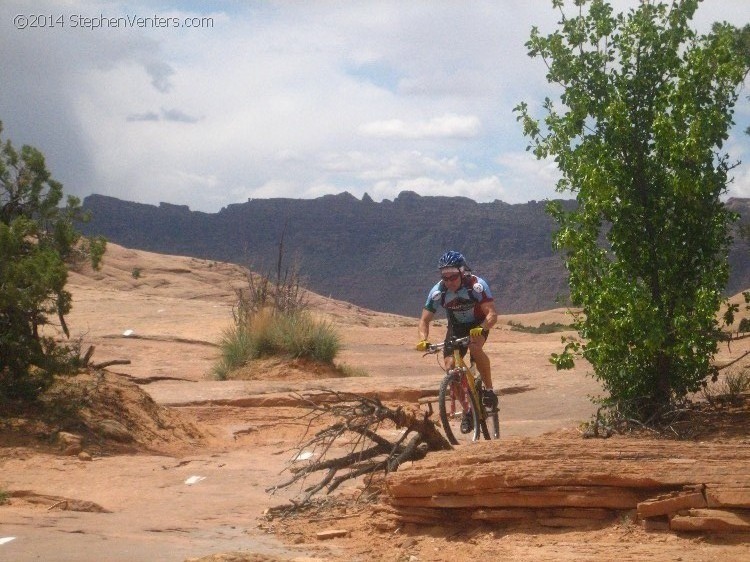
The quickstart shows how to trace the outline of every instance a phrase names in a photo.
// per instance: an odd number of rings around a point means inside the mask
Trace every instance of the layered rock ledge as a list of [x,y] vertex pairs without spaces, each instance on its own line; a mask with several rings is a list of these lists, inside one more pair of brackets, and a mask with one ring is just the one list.
[[606,440],[553,436],[531,439],[512,439],[472,444],[452,451],[431,454],[424,460],[401,468],[387,477],[387,510],[396,521],[435,525],[462,521],[488,521],[498,523],[531,522],[554,527],[582,527],[601,524],[625,512],[630,512],[648,529],[669,529],[679,531],[750,531],[750,442],[691,442],[663,441],[616,437]]

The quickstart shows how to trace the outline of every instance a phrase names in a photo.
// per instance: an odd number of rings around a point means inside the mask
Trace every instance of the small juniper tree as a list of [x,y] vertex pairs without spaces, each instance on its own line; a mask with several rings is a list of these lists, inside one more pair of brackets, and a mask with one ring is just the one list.
[[63,196],[63,186],[51,178],[41,152],[29,145],[16,150],[9,140],[0,144],[0,400],[31,400],[48,387],[54,374],[65,368],[67,348],[56,344],[55,339],[42,329],[46,325],[56,321],[61,332],[70,337],[64,316],[71,310],[71,295],[65,288],[67,277],[67,266],[88,257],[96,267],[105,250],[103,239],[83,240],[74,223],[85,219],[78,198],[68,196],[66,207],[59,206]]
[[585,343],[570,342],[564,352],[552,358],[559,368],[571,367],[576,351],[588,360],[609,396],[606,402],[639,419],[654,419],[672,401],[700,388],[712,371],[711,362],[720,341],[716,316],[728,276],[729,225],[733,218],[719,198],[725,192],[732,163],[722,149],[730,128],[738,90],[748,70],[748,58],[741,44],[742,32],[727,24],[715,24],[711,32],[700,36],[689,26],[700,0],[645,1],[625,14],[616,14],[605,0],[575,0],[571,16],[564,0],[551,1],[562,15],[557,32],[543,37],[535,27],[527,44],[530,57],[541,57],[548,66],[547,81],[563,88],[559,107],[547,97],[543,106],[546,116],[541,124],[525,102],[515,108],[536,158],[553,157],[563,175],[556,190],[575,194],[578,206],[570,213],[552,203],[549,210],[560,226],[553,242],[565,252],[572,302],[583,309],[576,326]]

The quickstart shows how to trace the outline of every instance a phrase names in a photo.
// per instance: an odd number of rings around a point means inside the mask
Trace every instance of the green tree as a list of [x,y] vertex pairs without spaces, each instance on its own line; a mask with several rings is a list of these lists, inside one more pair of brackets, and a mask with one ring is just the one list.
[[58,330],[70,337],[64,316],[71,310],[71,295],[65,288],[68,266],[89,258],[96,268],[105,250],[104,239],[84,240],[75,228],[75,222],[86,220],[77,198],[69,196],[65,207],[59,206],[63,196],[62,185],[51,178],[41,152],[29,145],[16,150],[9,140],[2,143],[0,137],[0,399],[31,400],[48,387],[55,373],[65,370],[70,348],[56,343],[51,331],[42,328],[56,321]]
[[551,1],[562,15],[557,31],[544,37],[533,27],[527,46],[530,57],[541,57],[548,67],[547,81],[562,87],[559,107],[548,97],[543,103],[543,123],[534,117],[527,102],[514,108],[537,159],[553,157],[562,174],[556,189],[575,194],[578,206],[569,213],[553,202],[548,210],[560,225],[553,242],[565,253],[572,302],[583,310],[575,325],[584,343],[569,342],[564,352],[550,359],[560,368],[571,367],[576,351],[588,360],[609,396],[604,402],[640,419],[653,419],[674,400],[698,389],[712,373],[711,361],[718,348],[719,326],[716,318],[728,276],[729,226],[734,218],[721,201],[733,164],[721,149],[731,126],[739,87],[748,71],[748,58],[741,47],[739,30],[727,24],[715,24],[709,34],[699,35],[689,25],[700,1],[676,0],[670,4],[645,1],[625,14],[616,14],[604,0],[574,0],[574,14],[567,15],[564,0]]

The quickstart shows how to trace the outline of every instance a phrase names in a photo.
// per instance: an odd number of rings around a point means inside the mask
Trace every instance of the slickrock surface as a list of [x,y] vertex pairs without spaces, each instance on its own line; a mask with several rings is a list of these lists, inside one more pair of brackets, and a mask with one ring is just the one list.
[[669,447],[659,447],[659,441],[628,438],[585,440],[578,437],[562,438],[555,434],[548,439],[518,439],[492,443],[477,443],[454,452],[436,453],[387,477],[388,496],[393,516],[402,521],[433,524],[461,519],[478,519],[492,521],[516,521],[532,519],[550,526],[575,526],[609,519],[619,511],[636,510],[641,520],[666,517],[675,530],[750,530],[750,443],[669,442]]

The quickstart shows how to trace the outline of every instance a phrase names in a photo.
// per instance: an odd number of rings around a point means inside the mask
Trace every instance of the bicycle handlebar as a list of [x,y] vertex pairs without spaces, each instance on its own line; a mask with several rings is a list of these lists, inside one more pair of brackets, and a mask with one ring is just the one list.
[[446,347],[446,345],[451,346],[459,346],[468,345],[470,341],[470,336],[466,336],[462,338],[452,338],[446,342],[435,344],[430,344],[425,353],[425,355],[430,354],[434,354],[438,352]]

